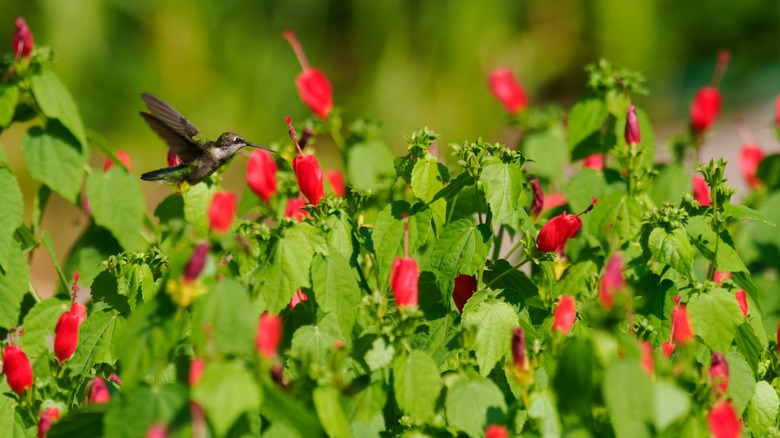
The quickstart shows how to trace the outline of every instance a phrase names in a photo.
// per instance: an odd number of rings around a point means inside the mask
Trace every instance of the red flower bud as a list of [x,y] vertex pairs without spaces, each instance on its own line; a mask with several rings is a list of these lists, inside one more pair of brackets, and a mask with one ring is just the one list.
[[722,284],[726,279],[730,279],[732,276],[732,274],[728,272],[722,272],[716,269],[715,270],[713,274],[713,281],[718,284]]
[[294,158],[292,164],[301,193],[306,197],[311,204],[317,205],[324,196],[323,175],[322,170],[315,156],[313,155],[299,155]]
[[277,315],[273,315],[266,312],[261,315],[258,326],[256,342],[256,350],[266,359],[271,358],[275,355],[281,338],[282,330],[282,319]]
[[164,424],[157,423],[152,425],[148,430],[144,438],[167,438],[167,430]]
[[210,228],[219,232],[224,233],[229,229],[234,218],[236,209],[236,198],[233,193],[226,191],[221,191],[214,194],[212,198],[208,213],[210,225]]
[[540,252],[545,252],[562,251],[568,239],[576,237],[582,226],[582,220],[577,216],[563,212],[562,214],[553,218],[544,225],[537,238],[537,247]]
[[115,384],[115,385],[120,386],[122,385],[122,382],[118,375],[114,373],[111,373],[109,376],[108,380]]
[[346,193],[346,187],[343,173],[338,170],[331,170],[326,173],[326,177],[330,184],[334,194],[340,197],[344,197]]
[[530,181],[531,190],[532,194],[532,203],[530,209],[534,216],[534,219],[538,219],[538,217],[542,211],[544,204],[544,194],[541,187],[539,180],[535,178]]
[[689,341],[693,339],[693,334],[687,315],[687,310],[685,305],[680,305],[672,311],[672,337],[675,344],[681,344]]
[[612,307],[614,300],[614,294],[626,285],[622,271],[622,258],[618,255],[613,255],[609,260],[606,267],[605,272],[602,277],[599,290],[599,298],[601,303],[606,309],[610,309]]
[[79,326],[85,321],[87,316],[86,313],[86,307],[81,303],[74,301],[71,306],[70,311],[72,314],[76,316]]
[[746,291],[741,289],[736,292],[735,297],[739,305],[739,307],[744,316],[747,317],[748,315],[748,304],[746,295]]
[[516,79],[511,71],[507,68],[496,68],[489,76],[489,88],[494,95],[510,114],[515,114],[525,109],[528,105],[528,101],[526,93],[522,86]]
[[45,438],[54,421],[60,419],[60,413],[57,407],[52,406],[47,409],[41,411],[39,420],[38,425],[37,434],[38,438]]
[[552,329],[554,333],[558,329],[564,334],[568,334],[575,322],[576,318],[576,304],[574,298],[567,295],[563,295],[555,309],[553,315],[554,319]]
[[507,429],[502,426],[493,424],[487,427],[485,434],[485,438],[508,438],[508,433]]
[[692,180],[693,191],[694,195],[694,199],[699,202],[703,206],[711,206],[711,199],[709,187],[704,179],[700,174],[695,174]]
[[247,181],[250,188],[254,193],[266,203],[270,202],[270,198],[277,192],[276,174],[278,169],[270,153],[261,149],[256,149],[250,156],[247,166]]
[[81,323],[79,315],[70,311],[66,311],[60,317],[55,327],[54,350],[56,358],[61,363],[70,358],[73,354],[78,344],[79,327]]
[[743,145],[740,154],[740,170],[748,185],[752,188],[756,188],[761,184],[761,180],[757,176],[758,167],[764,157],[764,154],[761,148],[756,145],[747,143]]
[[604,160],[604,156],[601,154],[594,154],[585,158],[584,165],[586,168],[590,168],[599,171],[603,170]]
[[210,248],[209,243],[201,243],[196,246],[192,256],[185,267],[183,275],[183,282],[192,282],[200,275],[205,265]]
[[284,216],[288,218],[292,218],[299,222],[301,222],[309,213],[303,208],[306,204],[306,200],[300,197],[298,198],[294,198],[288,199],[285,210]]
[[641,364],[644,370],[648,376],[652,376],[654,371],[653,353],[653,349],[651,344],[647,341],[642,341],[639,345],[642,353],[641,360]]
[[456,277],[454,281],[454,288],[452,294],[453,299],[459,312],[462,312],[465,305],[477,289],[477,281],[476,277],[469,275],[461,274]]
[[291,30],[287,30],[283,34],[292,47],[299,61],[303,70],[296,78],[296,87],[302,100],[309,108],[314,113],[321,118],[326,119],[333,106],[332,89],[328,79],[324,73],[319,70],[311,68],[307,60],[300,44]]
[[718,352],[712,354],[711,365],[709,369],[709,374],[712,386],[715,391],[716,398],[719,398],[725,395],[727,391],[729,382],[729,367],[725,357],[722,353]]
[[22,57],[29,58],[34,45],[34,40],[33,35],[23,17],[16,18],[16,31],[13,35],[12,40],[12,46],[14,54],[18,57]]
[[90,404],[95,404],[108,403],[110,400],[110,394],[108,390],[107,386],[104,380],[100,377],[96,377],[92,382],[92,385],[90,390],[89,401]]
[[635,105],[629,105],[627,112],[627,119],[625,127],[624,136],[626,144],[639,144],[641,141],[641,136]]
[[724,401],[712,407],[707,416],[709,430],[715,438],[738,438],[741,434],[741,423],[735,410],[729,401]]
[[6,376],[9,387],[21,396],[26,388],[31,388],[33,383],[33,372],[29,361],[25,353],[17,346],[11,345],[4,348],[2,353],[3,361],[3,372]]
[[290,308],[293,309],[299,304],[303,301],[307,301],[308,299],[307,295],[299,289],[293,296],[290,302]]
[[196,386],[199,381],[203,372],[205,366],[205,362],[203,358],[197,357],[192,359],[190,366],[188,377],[188,380],[190,387]]
[[392,266],[390,277],[390,287],[394,294],[399,311],[408,306],[417,306],[418,302],[418,286],[419,272],[417,263],[414,258],[408,257],[404,258],[396,257]]
[[525,334],[522,328],[518,327],[513,329],[512,344],[512,349],[513,365],[520,370],[527,370],[529,367],[528,359],[526,349],[526,343]]
[[176,155],[169,151],[167,155],[167,163],[169,167],[175,166],[181,164],[182,164],[182,162],[180,158]]
[[697,133],[701,133],[707,130],[714,122],[719,114],[721,107],[721,96],[719,90],[714,87],[704,87],[697,92],[690,108],[691,127]]
[[[131,162],[130,155],[125,151],[117,151],[116,154],[117,158],[124,164],[128,171],[131,169]],[[105,157],[103,171],[106,172],[114,166],[114,162],[109,157]]]
[[662,345],[662,351],[665,357],[670,357],[672,353],[673,353],[675,349],[675,345],[670,342],[664,342]]

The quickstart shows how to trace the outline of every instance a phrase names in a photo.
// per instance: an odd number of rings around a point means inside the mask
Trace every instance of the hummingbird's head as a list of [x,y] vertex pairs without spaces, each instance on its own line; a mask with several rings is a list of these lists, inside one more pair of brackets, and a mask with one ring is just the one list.
[[257,144],[252,143],[245,140],[237,134],[233,132],[224,132],[218,139],[216,143],[217,149],[217,153],[221,159],[225,159],[231,157],[243,147],[253,147],[267,150],[273,152],[272,150]]

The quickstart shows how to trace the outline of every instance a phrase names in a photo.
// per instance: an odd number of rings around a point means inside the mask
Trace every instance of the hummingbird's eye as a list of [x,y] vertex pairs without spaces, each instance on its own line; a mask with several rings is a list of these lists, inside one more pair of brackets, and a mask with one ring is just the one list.
[[235,138],[234,136],[233,142],[237,144],[240,143],[242,143],[242,141],[241,137],[237,136]]

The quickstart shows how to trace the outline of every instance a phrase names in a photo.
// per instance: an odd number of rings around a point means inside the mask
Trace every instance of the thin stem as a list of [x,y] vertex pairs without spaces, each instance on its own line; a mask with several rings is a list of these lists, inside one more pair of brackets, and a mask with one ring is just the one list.
[[283,36],[290,44],[303,70],[308,70],[311,68],[309,63],[304,52],[300,43],[297,39],[293,31],[289,29],[283,32]]
[[42,301],[41,297],[39,296],[32,283],[29,279],[28,282],[29,292],[31,292],[31,294],[36,303],[38,303]]
[[727,50],[721,50],[718,54],[718,59],[711,83],[712,86],[716,88],[718,87],[726,70],[730,57],[730,52]]
[[303,156],[303,153],[301,149],[300,144],[298,140],[297,134],[292,123],[291,115],[290,117],[289,115],[285,117],[285,121],[288,126],[288,132],[291,139],[295,145],[298,150],[300,155]]
[[517,243],[513,246],[507,254],[506,253],[505,259],[509,259],[510,256],[520,247],[523,242],[522,239],[518,239]]

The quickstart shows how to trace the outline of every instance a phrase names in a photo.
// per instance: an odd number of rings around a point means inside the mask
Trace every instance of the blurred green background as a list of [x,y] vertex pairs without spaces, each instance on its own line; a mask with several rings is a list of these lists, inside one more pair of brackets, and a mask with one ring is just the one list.
[[[127,150],[132,156],[134,174],[164,166],[166,149],[136,114],[144,108],[138,94],[147,90],[166,99],[212,139],[224,130],[235,130],[251,141],[267,144],[286,137],[285,114],[301,120],[310,114],[298,97],[293,82],[301,67],[281,34],[287,27],[295,31],[312,65],[324,71],[332,81],[335,104],[343,108],[346,120],[362,115],[383,121],[383,137],[396,153],[405,148],[401,134],[426,125],[441,133],[443,144],[481,138],[509,141],[514,133],[503,128],[507,117],[487,89],[485,75],[496,66],[509,66],[526,86],[531,104],[558,103],[567,108],[585,92],[583,66],[602,57],[645,74],[651,95],[634,97],[649,113],[660,141],[685,129],[689,103],[696,90],[710,81],[719,48],[732,50],[732,59],[722,84],[725,110],[721,120],[751,116],[751,125],[768,133],[773,114],[771,102],[780,89],[780,2],[769,0],[717,0],[705,2],[597,0],[494,0],[470,1],[350,0],[216,1],[194,0],[6,0],[0,4],[0,42],[10,42],[16,16],[25,16],[38,45],[51,45],[57,57],[55,69],[78,103],[86,126],[103,134],[116,149]],[[43,225],[53,231],[61,257],[87,220],[84,215],[57,198]],[[24,171],[18,148],[23,130],[17,127],[0,136],[29,201],[36,188]],[[226,174],[227,183],[241,191],[246,158],[240,156]],[[171,190],[162,185],[144,184],[151,208]],[[339,161],[323,153],[320,158],[327,169]]]

